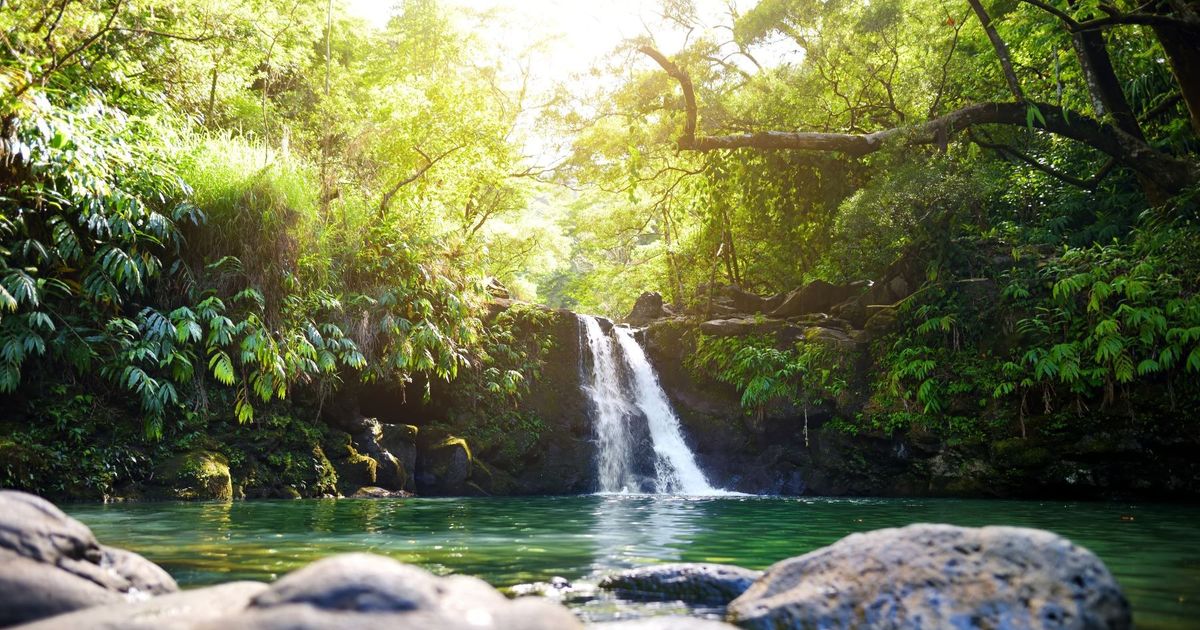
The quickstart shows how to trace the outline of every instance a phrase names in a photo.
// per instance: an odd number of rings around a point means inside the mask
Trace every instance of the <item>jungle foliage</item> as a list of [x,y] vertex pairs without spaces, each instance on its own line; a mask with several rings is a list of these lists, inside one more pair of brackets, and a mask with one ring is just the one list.
[[[11,0],[0,3],[0,398],[22,418],[56,418],[44,428],[20,427],[31,445],[103,436],[113,447],[84,472],[103,488],[159,442],[211,431],[210,418],[257,424],[314,418],[333,392],[351,382],[428,383],[454,380],[481,415],[499,419],[476,434],[541,429],[514,409],[546,348],[525,334],[537,314],[523,310],[488,320],[486,304],[497,280],[522,298],[608,315],[623,315],[641,290],[658,289],[679,308],[700,301],[703,287],[731,284],[766,296],[816,280],[876,280],[900,261],[919,271],[916,292],[893,309],[893,325],[869,344],[874,370],[861,414],[841,420],[849,430],[926,429],[971,440],[992,433],[1027,435],[1034,415],[1065,431],[1083,432],[1089,409],[1128,413],[1153,402],[1155,417],[1180,418],[1200,394],[1200,239],[1197,234],[1200,109],[1200,9],[1196,2],[911,0],[735,2],[719,15],[690,0],[663,0],[659,28],[682,36],[683,47],[664,56],[648,37],[623,43],[586,78],[564,83],[533,106],[528,81],[534,58],[486,40],[475,13],[437,0],[401,0],[382,28],[352,17],[341,0]],[[841,395],[848,386],[837,357],[805,344],[780,348],[761,340],[701,339],[692,365],[737,388],[751,414],[780,403],[806,406]],[[541,146],[567,145],[562,155],[524,156],[531,126]]]

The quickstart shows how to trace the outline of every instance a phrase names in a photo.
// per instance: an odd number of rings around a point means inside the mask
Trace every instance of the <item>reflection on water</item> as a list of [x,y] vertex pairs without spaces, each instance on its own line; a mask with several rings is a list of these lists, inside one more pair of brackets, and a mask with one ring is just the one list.
[[1038,527],[1058,532],[1099,554],[1118,578],[1134,606],[1139,628],[1187,628],[1200,618],[1200,545],[1196,539],[1200,508],[1184,506],[996,501],[770,498],[747,497],[687,498],[615,495],[553,498],[322,500],[187,504],[74,505],[65,509],[88,524],[105,543],[137,550],[167,568],[183,586],[239,579],[268,580],[328,554],[355,551],[379,553],[438,572],[475,574],[498,586],[542,580],[558,575],[574,580],[589,579],[610,570],[661,562],[726,562],[756,568],[827,545],[852,532],[924,522],[942,522],[972,526],[999,524]]

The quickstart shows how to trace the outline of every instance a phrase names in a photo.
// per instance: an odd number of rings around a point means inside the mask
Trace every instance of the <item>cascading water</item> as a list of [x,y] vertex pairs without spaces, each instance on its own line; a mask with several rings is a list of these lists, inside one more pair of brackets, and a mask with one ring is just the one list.
[[675,414],[651,364],[629,329],[615,327],[614,332],[626,363],[632,372],[635,401],[647,420],[653,442],[655,455],[656,489],[657,493],[698,494],[710,495],[719,492],[709,484],[695,460],[694,455],[684,441],[679,420]]
[[630,432],[630,417],[633,411],[622,392],[618,368],[610,339],[603,331],[597,319],[589,316],[581,316],[592,360],[590,380],[587,390],[594,407],[596,432],[598,440],[598,462],[600,491],[612,493],[634,491],[638,486],[632,467],[632,448]]
[[[590,316],[580,316],[591,357],[591,371],[585,387],[594,409],[598,451],[599,489],[605,493],[645,492],[635,471],[634,423],[644,418],[653,450],[653,492],[667,494],[713,495],[726,493],[709,484],[683,438],[680,424],[644,352],[627,328],[614,327],[611,335],[605,334],[598,320]],[[623,374],[628,374],[628,383],[623,380]]]

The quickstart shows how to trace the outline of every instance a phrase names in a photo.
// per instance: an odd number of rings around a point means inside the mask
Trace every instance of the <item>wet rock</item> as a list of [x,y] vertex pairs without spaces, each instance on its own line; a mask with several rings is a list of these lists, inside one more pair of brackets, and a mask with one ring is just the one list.
[[538,582],[514,585],[506,589],[507,593],[514,597],[536,596],[557,599],[561,599],[575,592],[575,586],[567,579],[556,575],[548,582]]
[[180,500],[218,500],[227,501],[233,499],[233,488],[228,461],[222,454],[206,451],[194,451],[173,456],[157,468],[155,476],[156,488],[152,494]]
[[[383,437],[383,426],[376,418],[366,418],[363,422],[363,429],[352,436],[352,442],[356,451],[375,461],[374,472],[374,478],[370,483],[392,490],[399,490],[404,488],[408,481],[409,471],[401,463],[398,458],[381,444]],[[361,483],[356,478],[355,483]]]
[[402,468],[407,474],[405,482],[401,488],[410,491],[414,490],[412,474],[415,470],[417,449],[416,444],[419,431],[417,426],[405,424],[382,424],[379,444],[395,457]]
[[387,498],[409,498],[414,496],[413,493],[402,490],[390,490],[375,486],[365,486],[360,488],[351,495],[350,498],[366,498],[370,499]]
[[1112,575],[1094,554],[1048,531],[1009,527],[966,528],[924,524],[851,535],[832,545],[776,564],[729,606],[730,619],[744,628],[836,628],[869,627],[908,628],[948,627],[1122,629],[1131,627],[1130,607]]
[[861,291],[865,286],[858,283],[843,285],[835,285],[822,280],[814,280],[805,286],[790,293],[781,305],[770,313],[771,317],[780,318],[785,318],[813,313],[829,311],[833,306],[846,301]]
[[725,605],[746,591],[756,579],[762,576],[762,572],[729,565],[694,563],[680,563],[650,566],[631,570],[605,577],[599,584],[600,588],[613,591],[626,599],[678,600],[693,604]]
[[220,630],[231,628],[400,628],[468,628],[523,629],[580,628],[580,624],[567,609],[548,601],[526,598],[511,601],[481,580],[465,576],[438,577],[422,569],[383,557],[366,554],[345,554],[324,559],[287,575],[256,596],[245,610],[199,627]]
[[268,585],[257,582],[232,582],[216,586],[168,594],[138,602],[125,602],[98,606],[46,619],[33,624],[21,626],[21,630],[106,630],[119,628],[123,630],[186,630],[221,617],[244,610],[254,596],[266,590]]
[[654,320],[673,315],[671,311],[664,306],[662,294],[656,292],[643,292],[636,301],[630,315],[624,319],[629,324],[635,326],[643,326]]
[[30,621],[91,606],[148,597],[152,594],[177,591],[175,583],[165,572],[132,552],[102,547],[87,527],[39,497],[15,491],[0,491],[0,626]]

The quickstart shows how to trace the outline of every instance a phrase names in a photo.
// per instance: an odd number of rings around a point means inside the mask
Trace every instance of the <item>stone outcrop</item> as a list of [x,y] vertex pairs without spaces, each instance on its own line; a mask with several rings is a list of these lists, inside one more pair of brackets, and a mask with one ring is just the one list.
[[677,600],[692,604],[719,606],[726,605],[747,590],[753,582],[762,576],[762,572],[730,565],[695,563],[676,563],[650,566],[626,571],[603,578],[599,583],[600,588],[614,592],[623,598],[637,600]]
[[731,620],[749,629],[882,627],[902,629],[954,627],[1099,629],[1120,630],[1132,627],[1130,606],[1110,572],[1094,554],[1050,532],[1012,527],[963,528],[946,525],[915,525],[851,535],[832,545],[774,565],[728,608]]
[[178,590],[174,580],[158,567],[132,552],[103,547],[86,526],[65,514],[52,504],[36,496],[14,491],[0,491],[0,626],[31,621],[92,606],[141,599]]
[[662,295],[657,292],[644,292],[637,299],[629,316],[625,318],[625,322],[633,326],[642,326],[654,320],[674,315],[664,304]]
[[855,283],[844,285],[835,285],[822,280],[814,280],[803,287],[788,294],[781,305],[770,313],[770,317],[784,319],[791,317],[829,311],[834,306],[846,301],[866,288],[866,283]]
[[417,487],[422,494],[477,494],[467,487],[472,477],[474,461],[469,445],[464,439],[451,436],[428,445],[419,452]]

